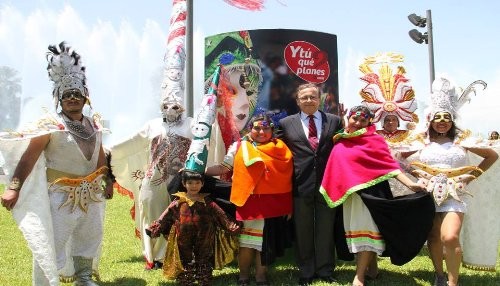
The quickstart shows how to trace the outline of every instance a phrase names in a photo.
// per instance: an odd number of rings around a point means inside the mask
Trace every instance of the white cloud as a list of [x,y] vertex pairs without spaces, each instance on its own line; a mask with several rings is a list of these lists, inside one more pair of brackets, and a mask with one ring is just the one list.
[[13,7],[7,6],[0,7],[0,53],[2,57],[1,64],[16,68],[22,77],[23,96],[25,103],[22,121],[26,123],[35,120],[42,112],[42,106],[53,112],[51,81],[47,78],[45,54],[49,45],[65,40],[80,54],[87,69],[88,82],[94,111],[101,113],[105,119],[110,120],[112,132],[109,142],[120,139],[139,129],[146,121],[160,115],[158,106],[159,102],[158,92],[160,88],[159,70],[162,66],[167,33],[156,22],[149,20],[139,32],[128,22],[123,20],[118,28],[107,21],[98,21],[90,25],[84,22],[76,11],[67,4],[60,12],[55,13],[51,11],[38,9],[28,15],[23,15]]

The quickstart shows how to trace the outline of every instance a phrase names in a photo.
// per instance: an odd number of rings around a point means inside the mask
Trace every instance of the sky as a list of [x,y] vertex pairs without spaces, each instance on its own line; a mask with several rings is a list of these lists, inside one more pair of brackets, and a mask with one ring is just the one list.
[[[222,0],[193,0],[194,94],[200,98],[203,93],[203,39],[207,36],[230,31],[249,29],[303,29],[329,33],[337,35],[339,74],[339,98],[348,108],[361,102],[359,92],[364,85],[359,78],[363,75],[358,68],[365,58],[380,52],[395,52],[403,55],[406,77],[410,79],[419,104],[419,114],[429,99],[430,86],[428,45],[415,43],[408,35],[409,30],[416,28],[423,33],[428,28],[417,28],[410,23],[407,16],[414,13],[425,18],[427,9],[432,11],[435,73],[447,75],[463,88],[478,78],[488,83],[488,88],[474,97],[461,111],[460,127],[472,130],[474,134],[487,135],[490,130],[500,130],[500,117],[493,114],[500,111],[500,25],[495,23],[500,6],[498,1],[477,0],[405,1],[398,0],[366,1],[307,0],[266,0],[264,10],[256,12],[241,10],[227,4]],[[81,54],[87,70],[93,109],[109,120],[112,134],[109,140],[113,142],[130,136],[148,120],[160,116],[158,94],[172,4],[172,0],[122,1],[84,0],[0,0],[0,66],[8,66],[18,70],[22,80],[23,104],[22,123],[37,119],[41,105],[52,111],[51,84],[47,78],[45,54],[48,46],[65,40]]]

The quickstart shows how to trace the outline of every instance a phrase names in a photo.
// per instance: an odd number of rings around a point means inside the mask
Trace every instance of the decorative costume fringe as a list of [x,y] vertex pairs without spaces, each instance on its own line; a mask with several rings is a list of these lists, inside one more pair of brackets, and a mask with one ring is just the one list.
[[464,263],[462,263],[462,266],[465,268],[472,270],[479,271],[483,271],[494,272],[496,271],[495,267],[483,265],[475,265]]
[[167,241],[167,245],[168,245],[164,262],[163,267],[163,274],[166,278],[171,280],[175,279],[178,275],[184,271],[184,268],[181,261],[178,247],[176,231],[177,229],[175,225],[171,227],[171,229]]
[[216,232],[215,243],[215,250],[214,254],[215,262],[214,269],[222,269],[226,265],[232,262],[236,257],[238,252],[239,246],[239,241],[237,235],[233,235],[227,232],[220,228],[218,228]]

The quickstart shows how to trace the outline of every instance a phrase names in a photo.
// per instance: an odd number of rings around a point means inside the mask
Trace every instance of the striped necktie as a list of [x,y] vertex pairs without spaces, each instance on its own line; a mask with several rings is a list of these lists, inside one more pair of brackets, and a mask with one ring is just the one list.
[[316,150],[318,146],[319,141],[318,143],[317,130],[316,125],[314,121],[314,115],[309,115],[309,123],[308,132],[309,130],[308,140],[313,150]]

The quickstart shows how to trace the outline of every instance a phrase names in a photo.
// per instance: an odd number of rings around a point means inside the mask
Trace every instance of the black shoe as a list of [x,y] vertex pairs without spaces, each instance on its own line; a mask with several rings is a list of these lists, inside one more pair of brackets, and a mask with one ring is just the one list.
[[301,286],[308,286],[312,284],[313,280],[313,278],[299,278],[299,282],[298,285]]
[[334,276],[322,276],[324,277],[319,277],[320,280],[327,283],[338,283],[338,281],[337,280],[332,277]]
[[154,261],[153,268],[151,268],[155,270],[162,269],[163,267],[163,263],[159,261]]

